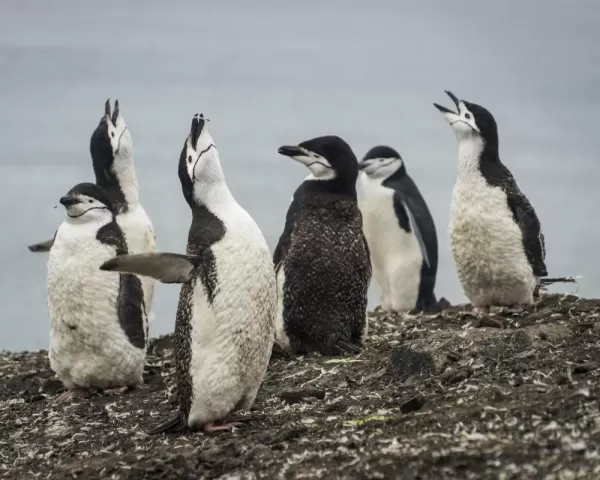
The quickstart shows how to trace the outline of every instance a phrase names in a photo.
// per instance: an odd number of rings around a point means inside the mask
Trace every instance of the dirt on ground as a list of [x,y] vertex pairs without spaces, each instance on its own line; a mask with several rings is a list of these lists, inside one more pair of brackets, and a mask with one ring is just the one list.
[[0,353],[0,477],[15,479],[164,479],[233,478],[462,479],[600,479],[600,319],[600,300],[588,300],[573,296],[547,295],[522,315],[496,312],[482,318],[471,315],[469,306],[451,307],[437,315],[393,315],[379,311],[370,313],[370,331],[364,352],[354,357],[328,358],[313,354],[292,359],[275,350],[267,374],[252,412],[247,413],[243,426],[229,432],[149,435],[145,433],[175,413],[173,344],[171,335],[152,340],[142,389],[112,396],[101,394],[63,404],[52,401],[64,389],[50,370],[46,352]]

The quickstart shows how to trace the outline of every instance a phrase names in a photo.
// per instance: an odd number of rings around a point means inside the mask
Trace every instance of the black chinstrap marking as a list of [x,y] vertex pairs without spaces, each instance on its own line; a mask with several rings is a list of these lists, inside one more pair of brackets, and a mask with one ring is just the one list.
[[71,218],[78,218],[84,215],[90,211],[93,210],[99,210],[97,209],[104,210],[111,210],[107,207],[106,206],[102,207],[93,207],[85,211],[79,215],[69,215],[67,211],[67,216],[69,216]]
[[317,161],[315,161],[307,165],[307,167],[309,167],[313,165],[318,164],[322,166],[331,170],[335,170],[334,169],[332,166],[326,165],[324,163]]
[[194,163],[194,166],[192,172],[192,192],[193,190],[193,183],[195,183],[195,168],[197,163],[200,159],[202,155],[209,151],[210,149],[214,147],[216,149],[215,145],[211,143],[210,145],[199,153]]
[[114,155],[116,155],[119,153],[120,147],[120,143],[122,138],[124,134],[128,129],[128,128],[126,125],[123,131],[120,135],[118,141],[117,148],[115,151]]

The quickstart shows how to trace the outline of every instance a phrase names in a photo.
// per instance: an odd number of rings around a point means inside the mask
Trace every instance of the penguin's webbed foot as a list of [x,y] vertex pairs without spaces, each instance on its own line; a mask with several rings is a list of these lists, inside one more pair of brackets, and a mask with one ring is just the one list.
[[69,389],[58,396],[55,401],[58,402],[62,402],[70,400],[73,400],[77,398],[88,398],[91,394],[89,390],[84,388],[78,387],[73,388]]
[[485,306],[473,306],[473,309],[470,311],[462,311],[458,312],[458,315],[462,317],[468,317],[466,316],[475,317],[480,317],[489,313],[489,307]]
[[117,394],[124,393],[129,390],[130,387],[128,386],[122,386],[124,387],[120,387],[108,389],[104,389],[103,392],[103,393],[108,394]]
[[220,424],[216,425],[213,421],[204,425],[204,431],[207,433],[212,433],[218,431],[231,430],[235,427],[241,426],[245,425],[241,422],[232,422]]
[[502,307],[500,310],[501,313],[519,314],[524,312],[526,308],[522,305],[516,304],[508,307]]

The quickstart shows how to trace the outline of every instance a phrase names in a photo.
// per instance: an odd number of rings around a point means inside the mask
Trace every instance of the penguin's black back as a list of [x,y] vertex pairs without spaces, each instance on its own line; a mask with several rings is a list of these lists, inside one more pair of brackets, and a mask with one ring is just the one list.
[[283,305],[284,326],[295,354],[315,350],[326,355],[336,355],[349,352],[358,347],[365,325],[367,294],[371,273],[368,247],[362,229],[362,219],[355,196],[328,192],[326,182],[318,181],[305,181],[296,191],[286,219],[286,225],[274,254],[275,268],[284,268]]

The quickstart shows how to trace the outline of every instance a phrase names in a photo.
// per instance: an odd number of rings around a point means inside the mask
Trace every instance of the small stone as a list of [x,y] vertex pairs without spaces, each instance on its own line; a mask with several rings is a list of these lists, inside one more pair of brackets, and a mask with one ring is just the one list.
[[597,369],[600,365],[596,362],[588,362],[586,363],[574,366],[572,372],[575,374],[586,373]]
[[290,404],[298,403],[307,398],[313,397],[321,400],[325,398],[326,393],[324,390],[312,389],[305,389],[301,390],[296,390],[284,391],[279,394],[280,399]]
[[425,404],[426,400],[424,396],[420,394],[403,403],[400,407],[400,411],[405,414],[408,413],[420,410]]
[[486,327],[502,329],[504,325],[503,325],[502,321],[490,317],[484,316],[482,316],[475,325],[475,328],[481,328]]

